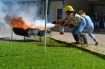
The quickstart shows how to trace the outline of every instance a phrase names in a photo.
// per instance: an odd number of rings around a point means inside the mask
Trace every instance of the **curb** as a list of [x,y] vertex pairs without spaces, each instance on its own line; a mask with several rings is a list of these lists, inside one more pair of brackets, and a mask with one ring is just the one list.
[[70,46],[77,48],[81,50],[89,53],[97,56],[103,59],[105,59],[105,54],[103,54],[99,52],[97,52],[93,50],[86,47],[82,47],[71,43],[66,43],[68,42],[58,40],[53,38],[50,38],[53,40],[64,43],[68,45],[72,45]]

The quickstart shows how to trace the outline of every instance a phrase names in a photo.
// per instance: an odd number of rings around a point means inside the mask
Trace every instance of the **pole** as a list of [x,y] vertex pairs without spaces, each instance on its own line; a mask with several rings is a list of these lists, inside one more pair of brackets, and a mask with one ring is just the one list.
[[46,29],[47,17],[47,12],[48,4],[48,0],[46,0],[46,8],[45,12],[46,10],[45,15],[45,30],[44,34],[45,32],[44,39],[44,51],[46,54]]

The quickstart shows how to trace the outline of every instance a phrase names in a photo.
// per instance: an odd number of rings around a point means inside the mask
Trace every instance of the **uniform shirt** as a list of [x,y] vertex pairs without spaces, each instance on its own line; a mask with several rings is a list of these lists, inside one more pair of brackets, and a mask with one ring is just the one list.
[[83,15],[81,16],[85,19],[86,23],[86,27],[93,27],[94,28],[93,22],[89,16],[87,15]]
[[78,24],[84,21],[85,19],[81,16],[78,14],[76,14],[75,17],[76,24],[77,22]]
[[67,16],[68,20],[72,18],[73,18],[72,22],[70,23],[76,26],[80,25],[78,24],[82,22],[83,22],[84,18],[81,16],[77,14],[73,15],[72,13],[71,15]]

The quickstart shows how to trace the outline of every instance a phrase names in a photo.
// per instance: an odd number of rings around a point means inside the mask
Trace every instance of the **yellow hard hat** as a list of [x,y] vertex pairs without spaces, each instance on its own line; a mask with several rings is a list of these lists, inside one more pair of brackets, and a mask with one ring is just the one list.
[[75,11],[72,6],[68,5],[64,8],[64,11]]

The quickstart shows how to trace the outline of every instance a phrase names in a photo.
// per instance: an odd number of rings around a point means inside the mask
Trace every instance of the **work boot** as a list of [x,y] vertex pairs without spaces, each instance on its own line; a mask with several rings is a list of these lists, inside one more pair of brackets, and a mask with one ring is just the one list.
[[84,44],[85,45],[89,44],[88,43],[87,38],[85,34],[82,34],[81,37]]
[[74,34],[73,36],[75,41],[77,41],[72,44],[80,44],[78,34]]

